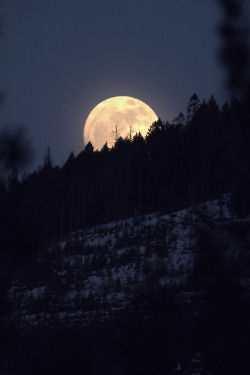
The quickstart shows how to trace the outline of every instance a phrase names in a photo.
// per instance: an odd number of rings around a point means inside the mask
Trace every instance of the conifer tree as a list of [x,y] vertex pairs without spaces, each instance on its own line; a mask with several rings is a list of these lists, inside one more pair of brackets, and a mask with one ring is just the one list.
[[193,118],[200,106],[200,101],[197,94],[195,93],[194,93],[189,100],[187,106],[187,123],[189,124],[192,120]]

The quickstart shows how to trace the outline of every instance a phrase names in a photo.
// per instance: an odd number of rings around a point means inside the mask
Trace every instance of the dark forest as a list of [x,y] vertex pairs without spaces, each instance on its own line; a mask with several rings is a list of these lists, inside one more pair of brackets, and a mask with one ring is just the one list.
[[2,243],[9,243],[10,234],[14,227],[18,234],[14,239],[20,244],[28,239],[29,243],[19,247],[25,252],[41,250],[41,247],[65,238],[73,231],[83,229],[88,226],[115,220],[125,220],[130,217],[158,211],[166,213],[217,197],[224,193],[232,193],[232,207],[237,215],[244,218],[250,212],[249,179],[250,156],[248,135],[249,103],[235,98],[220,109],[213,96],[207,101],[200,101],[195,93],[188,102],[186,118],[182,113],[170,123],[159,120],[152,124],[145,139],[138,133],[131,139],[118,138],[110,150],[105,144],[101,151],[95,151],[90,143],[86,147],[79,155],[75,156],[72,152],[62,167],[54,166],[49,146],[45,154],[43,166],[19,180],[15,168],[10,175],[7,184],[1,186],[1,211]]

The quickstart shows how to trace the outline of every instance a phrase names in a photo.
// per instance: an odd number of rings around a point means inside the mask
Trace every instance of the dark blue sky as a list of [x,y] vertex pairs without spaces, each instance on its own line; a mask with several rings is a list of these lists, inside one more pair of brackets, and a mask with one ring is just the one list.
[[85,120],[89,113],[99,102],[112,96],[123,95],[135,97],[147,103],[161,119],[170,121],[181,111],[185,112],[187,101],[195,91],[202,100],[214,94],[220,105],[227,99],[223,86],[224,74],[217,57],[220,42],[216,30],[221,17],[221,12],[215,0],[89,0],[2,0],[0,13],[3,29],[0,45],[0,88],[6,96],[1,111],[0,124],[26,124],[28,134],[33,140],[36,156],[33,162],[33,169],[42,163],[46,147],[50,145],[54,164],[64,163],[72,150],[77,155],[83,148],[82,133]]

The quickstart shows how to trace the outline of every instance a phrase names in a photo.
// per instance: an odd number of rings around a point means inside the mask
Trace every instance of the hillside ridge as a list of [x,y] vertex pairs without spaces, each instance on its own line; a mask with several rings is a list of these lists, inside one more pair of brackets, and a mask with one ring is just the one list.
[[202,228],[209,231],[220,232],[219,237],[222,242],[231,244],[227,251],[229,261],[236,257],[236,250],[232,243],[232,233],[229,242],[227,225],[239,220],[230,214],[230,198],[225,194],[220,200],[213,200],[169,214],[163,214],[157,213],[129,219],[125,221],[117,221],[88,228],[83,231],[74,232],[67,241],[61,241],[41,254],[31,274],[12,282],[12,286],[9,292],[13,306],[13,312],[10,318],[18,325],[28,327],[43,325],[85,325],[94,320],[102,321],[113,317],[116,312],[129,308],[136,295],[161,287],[185,289],[189,279],[192,275],[197,251],[197,232]]

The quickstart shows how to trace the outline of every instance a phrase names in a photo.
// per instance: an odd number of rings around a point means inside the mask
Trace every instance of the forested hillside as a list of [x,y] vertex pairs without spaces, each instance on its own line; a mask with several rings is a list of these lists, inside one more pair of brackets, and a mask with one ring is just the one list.
[[15,227],[16,235],[14,240],[19,243],[18,252],[35,252],[50,243],[67,237],[73,230],[83,229],[87,226],[157,211],[168,212],[219,196],[223,193],[232,193],[232,207],[239,216],[244,217],[250,212],[250,179],[249,174],[250,158],[248,122],[250,109],[246,101],[235,99],[219,108],[213,95],[208,101],[200,101],[195,93],[188,102],[186,117],[182,113],[170,123],[159,120],[152,124],[145,139],[139,133],[125,139],[119,138],[114,141],[114,145],[110,150],[105,144],[99,152],[89,143],[79,155],[70,154],[67,161],[61,167],[53,165],[53,151],[48,147],[44,157],[44,164],[36,170],[18,179],[16,169],[10,174],[7,185],[1,185],[1,241],[10,252],[17,247],[9,242],[11,230]]

